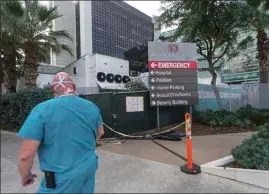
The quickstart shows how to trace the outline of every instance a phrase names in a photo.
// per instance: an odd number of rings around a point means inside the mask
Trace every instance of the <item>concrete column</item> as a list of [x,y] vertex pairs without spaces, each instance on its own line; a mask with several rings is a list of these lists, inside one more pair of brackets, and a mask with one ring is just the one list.
[[83,56],[87,54],[93,54],[92,41],[92,1],[80,1],[80,28],[81,46],[81,56]]

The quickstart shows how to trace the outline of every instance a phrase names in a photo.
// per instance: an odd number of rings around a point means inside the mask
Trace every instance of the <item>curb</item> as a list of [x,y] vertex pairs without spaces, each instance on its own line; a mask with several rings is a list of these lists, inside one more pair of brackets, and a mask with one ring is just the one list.
[[13,132],[2,130],[1,129],[1,133],[6,134],[16,135],[16,137],[18,133],[17,132]]
[[234,159],[232,155],[229,156],[225,157],[205,164],[201,165],[201,170],[204,174],[205,173],[225,178],[234,180],[240,182],[246,183],[252,185],[269,189],[269,171],[258,170],[246,169],[231,168],[225,167],[220,167],[226,164],[230,163],[234,161]]

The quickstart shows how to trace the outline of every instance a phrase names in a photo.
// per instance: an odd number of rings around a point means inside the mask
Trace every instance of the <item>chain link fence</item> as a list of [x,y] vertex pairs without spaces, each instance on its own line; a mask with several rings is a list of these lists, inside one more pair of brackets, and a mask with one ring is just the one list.
[[[217,86],[220,96],[220,100],[222,104],[224,109],[230,111],[235,111],[240,108],[249,105],[255,108],[264,109],[269,109],[269,84],[253,83],[244,83],[236,85],[221,85]],[[196,109],[200,111],[211,109],[212,110],[219,110],[217,101],[216,96],[211,85],[209,84],[198,84],[199,102],[197,106],[196,104]],[[83,88],[77,88],[78,95],[89,95],[109,93],[112,91],[117,92],[121,92],[125,90],[120,90],[102,89],[98,87],[87,87]],[[148,85],[147,80],[139,79]]]
[[[224,109],[231,111],[234,111],[242,107],[247,107],[245,106],[250,105],[253,107],[261,109],[269,109],[269,84],[255,83],[242,83],[244,84],[237,85],[217,86],[220,94],[220,100],[222,104]],[[199,84],[198,88],[199,92],[199,104],[196,106],[198,110],[208,110],[206,109],[218,110],[218,106],[216,97],[211,85],[207,85]]]

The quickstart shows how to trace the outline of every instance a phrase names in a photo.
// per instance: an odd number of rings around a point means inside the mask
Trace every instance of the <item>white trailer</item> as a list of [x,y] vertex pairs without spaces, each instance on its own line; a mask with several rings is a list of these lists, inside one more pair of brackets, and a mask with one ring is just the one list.
[[129,61],[99,54],[92,55],[85,55],[76,61],[75,61],[66,67],[60,70],[69,74],[72,78],[76,84],[77,88],[77,92],[80,94],[97,94],[103,90],[125,90],[124,85],[130,80],[129,75]]

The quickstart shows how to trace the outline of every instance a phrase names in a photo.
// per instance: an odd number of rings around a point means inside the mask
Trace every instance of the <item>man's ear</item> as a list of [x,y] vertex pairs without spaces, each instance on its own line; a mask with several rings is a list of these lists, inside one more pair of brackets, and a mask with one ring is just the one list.
[[25,139],[23,139],[19,152],[19,160],[26,160],[31,158],[34,157],[37,151],[40,144],[40,141]]

